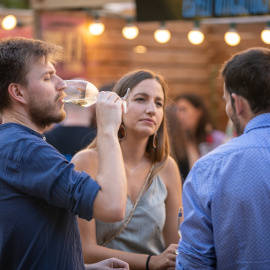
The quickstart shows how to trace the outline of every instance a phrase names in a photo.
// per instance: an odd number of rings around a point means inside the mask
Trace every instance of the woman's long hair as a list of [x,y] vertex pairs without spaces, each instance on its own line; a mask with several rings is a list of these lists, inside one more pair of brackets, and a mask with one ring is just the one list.
[[197,144],[199,144],[206,141],[206,138],[209,132],[211,132],[213,127],[213,124],[211,120],[207,109],[202,98],[199,96],[195,94],[191,93],[185,93],[180,95],[175,98],[175,102],[180,101],[178,100],[184,99],[188,101],[191,105],[197,109],[200,109],[202,112],[201,117],[198,122],[195,133],[195,139]]
[[[147,79],[155,79],[161,86],[163,90],[164,95],[164,99],[163,118],[160,126],[157,132],[157,147],[154,149],[153,144],[154,135],[150,135],[146,148],[146,153],[148,153],[151,160],[155,165],[154,169],[152,173],[152,177],[163,167],[170,153],[170,147],[168,134],[167,129],[165,113],[164,109],[166,105],[167,99],[167,95],[168,87],[164,80],[162,76],[158,75],[153,72],[149,70],[140,69],[130,72],[125,75],[117,82],[112,91],[116,93],[122,98],[126,93],[129,87],[131,92],[133,88],[141,82]],[[96,139],[86,148],[91,149],[97,148],[97,141]]]

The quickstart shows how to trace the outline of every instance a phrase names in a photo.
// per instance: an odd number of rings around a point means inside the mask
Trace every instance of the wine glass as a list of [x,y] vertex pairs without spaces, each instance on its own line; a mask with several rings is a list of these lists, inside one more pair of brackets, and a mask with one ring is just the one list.
[[66,95],[63,100],[65,103],[77,105],[77,106],[88,107],[96,103],[98,94],[99,94],[99,90],[91,83],[87,81],[81,80],[65,80],[67,87],[64,91]]
[[182,237],[181,233],[180,226],[184,219],[184,216],[183,207],[180,207],[178,211],[178,217],[177,221],[178,233],[180,238]]
[[[67,104],[73,104],[78,106],[87,107],[88,107],[96,103],[98,94],[99,94],[99,90],[91,83],[87,81],[81,80],[65,80],[67,87],[64,91],[66,96],[64,97],[63,101]],[[124,113],[127,113],[128,108],[126,107],[128,106],[127,101],[130,88],[128,88],[126,93],[125,96],[121,98],[123,101],[123,109]]]

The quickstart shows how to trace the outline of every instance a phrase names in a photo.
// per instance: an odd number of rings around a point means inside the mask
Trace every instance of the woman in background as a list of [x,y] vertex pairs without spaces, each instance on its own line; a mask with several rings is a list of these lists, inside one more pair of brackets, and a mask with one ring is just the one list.
[[[93,220],[89,221],[79,220],[82,244],[85,263],[93,263],[107,258],[114,257],[121,259],[129,263],[131,269],[174,269],[175,265],[177,243],[179,239],[177,231],[177,218],[178,210],[181,205],[181,182],[177,164],[169,155],[170,149],[164,112],[167,96],[167,87],[162,77],[148,70],[138,70],[127,74],[118,81],[113,90],[122,98],[129,89],[127,104],[129,109],[123,116],[122,123],[119,130],[119,138],[126,170],[128,193],[126,211],[126,215],[123,221],[110,224]],[[98,159],[96,148],[98,142],[94,141],[88,148],[78,153],[72,160],[77,170],[83,170],[95,178],[99,169]]]
[[202,156],[206,154],[218,146],[225,142],[226,137],[224,132],[214,129],[208,112],[202,98],[196,94],[190,93],[184,93],[175,98],[175,118],[174,129],[178,129],[178,138],[173,130],[172,139],[172,144],[178,164],[184,180],[186,178],[189,171],[197,160]]

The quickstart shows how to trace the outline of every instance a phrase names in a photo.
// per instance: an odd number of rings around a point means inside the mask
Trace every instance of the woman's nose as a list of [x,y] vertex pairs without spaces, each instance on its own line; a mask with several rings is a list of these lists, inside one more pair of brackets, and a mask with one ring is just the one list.
[[154,101],[149,101],[147,105],[146,112],[151,114],[155,114],[156,110],[156,106]]

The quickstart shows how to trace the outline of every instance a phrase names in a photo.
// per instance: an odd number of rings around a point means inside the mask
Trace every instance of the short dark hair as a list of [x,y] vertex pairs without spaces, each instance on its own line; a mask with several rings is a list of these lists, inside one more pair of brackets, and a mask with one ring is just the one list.
[[234,93],[243,97],[247,100],[253,113],[256,114],[261,113],[270,112],[270,50],[265,48],[252,48],[238,53],[232,56],[229,60],[225,62],[221,69],[220,74],[224,78],[225,84],[226,89],[231,96]]
[[9,107],[10,101],[8,92],[8,88],[11,83],[17,83],[22,85],[27,86],[28,83],[26,77],[31,68],[31,63],[38,60],[44,56],[46,61],[50,61],[55,65],[61,58],[62,48],[53,44],[45,42],[45,41],[29,39],[20,37],[9,37],[1,40],[0,45],[0,113],[5,108]]

